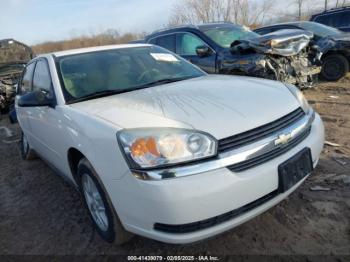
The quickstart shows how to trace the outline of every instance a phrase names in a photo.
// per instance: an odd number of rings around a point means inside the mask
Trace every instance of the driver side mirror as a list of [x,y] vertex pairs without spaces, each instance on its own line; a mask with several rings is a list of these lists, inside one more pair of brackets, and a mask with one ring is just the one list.
[[18,106],[23,107],[28,107],[45,106],[54,107],[55,105],[55,99],[50,97],[47,91],[43,90],[38,90],[27,93],[21,96],[20,97],[18,101]]
[[196,48],[196,52],[199,57],[204,57],[209,55],[213,52],[211,50],[208,46],[204,45],[200,45],[202,46],[197,46]]

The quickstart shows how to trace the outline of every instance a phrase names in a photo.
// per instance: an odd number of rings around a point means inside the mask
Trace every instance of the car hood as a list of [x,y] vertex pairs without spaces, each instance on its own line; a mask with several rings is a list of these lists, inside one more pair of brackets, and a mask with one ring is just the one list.
[[350,33],[341,33],[341,34],[329,37],[335,40],[336,41],[346,41],[350,42]]
[[162,85],[97,99],[71,104],[70,106],[76,109],[105,120],[121,128],[158,127],[177,127],[192,128],[209,133],[219,139],[240,133],[273,121],[295,110],[299,105],[297,101],[287,88],[280,82],[247,77],[210,75],[193,79]]
[[295,55],[299,53],[308,45],[313,37],[313,33],[304,30],[296,29],[284,29],[254,38],[247,40],[242,40],[236,41],[231,44],[231,48],[236,49],[249,47],[254,49],[259,52],[270,54],[285,56],[291,56]]

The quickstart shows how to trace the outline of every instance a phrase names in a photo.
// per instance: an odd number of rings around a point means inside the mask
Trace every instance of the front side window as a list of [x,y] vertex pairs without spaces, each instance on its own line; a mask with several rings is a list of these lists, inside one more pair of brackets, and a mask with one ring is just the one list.
[[334,22],[332,26],[337,27],[345,27],[350,26],[350,12],[345,11],[341,11],[343,12],[336,13],[334,19],[335,17]]
[[20,94],[25,94],[31,91],[32,89],[32,83],[33,73],[35,66],[35,62],[34,62],[30,64],[25,68],[23,77],[21,82],[21,86],[19,92],[20,90]]
[[247,40],[258,37],[260,35],[252,31],[247,27],[235,25],[231,25],[229,26],[212,28],[203,30],[204,33],[215,42],[222,47],[227,48],[229,48],[234,41],[241,40]]
[[190,56],[197,55],[196,50],[197,47],[202,46],[207,46],[205,42],[198,37],[192,34],[188,33],[177,34],[177,53],[180,55],[188,55]]
[[317,17],[316,16],[315,22],[316,22],[327,25],[332,26],[333,24],[331,20],[332,20],[332,16],[328,15],[322,15]]
[[45,60],[39,60],[36,65],[33,80],[33,91],[45,91],[48,93],[52,93],[51,79],[47,63]]
[[66,56],[57,58],[58,72],[60,76],[64,95],[67,102],[75,102],[88,99],[97,94],[105,95],[109,95],[131,91],[156,85],[168,83],[201,76],[206,74],[182,58],[162,48],[155,46],[146,46],[144,47],[122,48]]

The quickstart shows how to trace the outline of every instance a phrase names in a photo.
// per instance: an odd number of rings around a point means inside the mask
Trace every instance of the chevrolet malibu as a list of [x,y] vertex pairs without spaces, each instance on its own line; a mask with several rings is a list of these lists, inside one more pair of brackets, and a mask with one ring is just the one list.
[[188,243],[201,240],[218,234],[244,223],[280,202],[302,184],[317,164],[324,141],[324,127],[319,115],[309,106],[303,95],[295,86],[275,81],[238,76],[208,75],[180,57],[160,47],[140,44],[79,49],[40,55],[28,63],[21,79],[15,105],[22,133],[21,152],[24,159],[28,160],[37,155],[47,162],[56,172],[68,180],[81,192],[93,223],[99,233],[106,240],[120,245],[136,234],[168,243]]

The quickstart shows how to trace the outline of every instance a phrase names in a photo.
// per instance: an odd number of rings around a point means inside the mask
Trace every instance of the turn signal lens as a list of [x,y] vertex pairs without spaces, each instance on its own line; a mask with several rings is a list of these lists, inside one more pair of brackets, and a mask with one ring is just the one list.
[[149,138],[143,139],[145,138],[139,138],[141,139],[137,139],[131,146],[131,153],[133,156],[138,157],[142,156],[148,153],[156,156],[160,156],[160,154],[158,151],[155,139],[153,138]]

